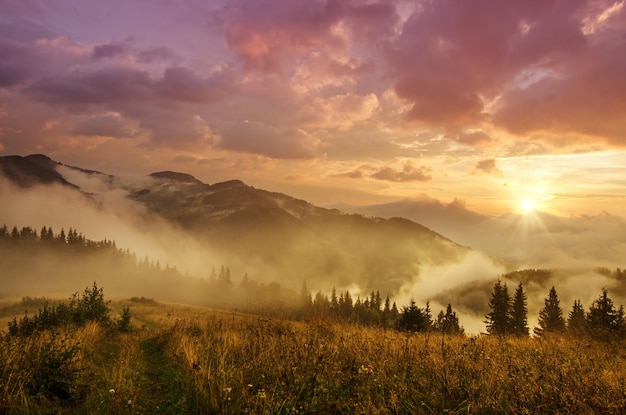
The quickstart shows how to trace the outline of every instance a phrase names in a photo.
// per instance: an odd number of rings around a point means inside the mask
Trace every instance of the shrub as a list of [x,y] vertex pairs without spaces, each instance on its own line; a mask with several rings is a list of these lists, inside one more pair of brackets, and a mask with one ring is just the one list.
[[128,332],[132,330],[131,321],[130,309],[128,306],[124,306],[121,315],[120,320],[117,321],[117,327],[119,331],[124,332]]
[[[90,321],[97,322],[106,326],[109,326],[111,322],[109,314],[108,302],[104,300],[103,289],[98,287],[94,281],[93,287],[85,289],[82,297],[77,293],[73,294],[68,303],[61,303],[50,306],[46,300],[36,315],[30,317],[26,315],[18,321],[16,317],[8,323],[9,335],[14,336],[18,335],[27,336],[31,335],[36,332],[40,332],[62,326],[84,326],[86,322]],[[129,324],[130,320],[126,323]]]

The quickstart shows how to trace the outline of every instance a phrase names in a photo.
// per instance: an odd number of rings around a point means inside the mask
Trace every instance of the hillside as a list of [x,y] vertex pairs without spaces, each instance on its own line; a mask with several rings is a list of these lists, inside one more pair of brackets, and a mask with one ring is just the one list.
[[0,157],[0,165],[5,177],[19,186],[38,184],[47,188],[55,183],[68,187],[67,191],[82,192],[104,206],[103,198],[106,194],[123,193],[128,204],[139,204],[144,210],[134,209],[147,224],[155,222],[149,218],[154,215],[195,240],[199,248],[197,254],[217,258],[218,264],[229,264],[236,279],[247,273],[262,281],[278,281],[293,288],[299,287],[305,279],[312,288],[322,288],[355,286],[366,292],[376,288],[392,294],[419,278],[421,268],[447,265],[461,261],[469,250],[410,220],[396,218],[386,219],[344,213],[336,209],[325,209],[287,195],[255,188],[237,180],[207,184],[187,174],[168,171],[155,173],[139,179],[118,178],[91,170],[63,165],[41,155]]

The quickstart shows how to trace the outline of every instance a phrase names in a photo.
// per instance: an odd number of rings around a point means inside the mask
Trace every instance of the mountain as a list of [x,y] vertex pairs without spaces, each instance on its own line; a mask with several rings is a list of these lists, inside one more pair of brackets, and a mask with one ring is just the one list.
[[626,246],[623,235],[626,234],[626,221],[621,217],[607,213],[566,217],[546,212],[536,211],[521,214],[511,212],[497,216],[482,215],[469,209],[462,201],[456,200],[446,203],[424,196],[419,198],[402,200],[392,203],[364,206],[332,205],[344,211],[387,218],[399,216],[418,222],[443,235],[461,244],[507,262],[511,269],[528,267],[537,268],[581,267],[591,269],[599,266],[624,267],[623,259],[626,255]]
[[472,235],[480,232],[479,227],[491,218],[468,209],[462,200],[454,199],[450,204],[425,196],[417,198],[405,199],[389,203],[372,205],[358,206],[343,204],[337,204],[329,206],[348,212],[386,218],[403,217],[424,225],[438,233],[464,245],[471,245],[475,242]]
[[[461,260],[470,250],[408,219],[394,218],[385,219],[345,213],[337,209],[326,209],[286,195],[255,188],[237,180],[211,184],[204,183],[188,174],[168,171],[159,172],[135,180],[118,178],[90,170],[63,165],[44,156],[0,157],[0,166],[11,165],[10,169],[2,168],[3,175],[21,187],[26,183],[47,186],[59,184],[74,192],[82,192],[104,204],[109,198],[105,195],[124,193],[127,205],[142,207],[131,211],[143,217],[142,227],[149,227],[156,222],[149,219],[151,215],[179,230],[183,236],[193,238],[198,248],[196,255],[212,257],[214,266],[226,265],[231,268],[234,280],[240,279],[245,273],[258,280],[279,282],[292,287],[299,287],[305,279],[311,289],[349,288],[367,293],[374,289],[393,294],[418,280],[423,267],[445,266]],[[170,239],[169,244],[174,244],[179,235]],[[120,209],[118,199],[112,208]],[[92,186],[94,179],[103,186]],[[112,240],[117,235],[106,235]],[[90,183],[89,189],[82,183]]]
[[26,188],[36,185],[59,184],[66,186],[75,186],[65,180],[61,174],[55,168],[60,164],[55,162],[45,155],[37,154],[24,157],[16,156],[10,156],[0,157],[0,175],[7,178],[19,187]]

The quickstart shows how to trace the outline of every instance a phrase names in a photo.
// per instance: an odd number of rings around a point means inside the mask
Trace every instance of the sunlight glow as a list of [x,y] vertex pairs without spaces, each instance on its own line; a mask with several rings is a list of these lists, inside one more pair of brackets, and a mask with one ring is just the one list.
[[521,212],[527,214],[533,212],[537,207],[536,203],[533,200],[529,199],[522,199],[521,202]]

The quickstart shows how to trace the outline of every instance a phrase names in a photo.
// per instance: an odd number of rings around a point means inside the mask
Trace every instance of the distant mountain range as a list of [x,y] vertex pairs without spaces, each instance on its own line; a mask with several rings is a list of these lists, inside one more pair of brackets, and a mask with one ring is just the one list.
[[394,294],[402,287],[419,279],[421,268],[443,266],[460,261],[470,250],[411,220],[400,218],[384,218],[345,213],[337,209],[322,208],[284,194],[254,188],[238,180],[207,184],[188,174],[168,171],[157,172],[137,180],[119,180],[114,176],[91,170],[64,165],[44,155],[23,156],[0,157],[0,173],[17,187],[31,189],[35,186],[60,186],[72,192],[80,192],[97,199],[97,194],[92,189],[80,188],[85,179],[100,181],[108,189],[122,190],[129,201],[144,207],[147,214],[156,215],[181,229],[233,270],[233,275],[248,273],[258,279],[269,281],[275,280],[287,285],[299,286],[305,279],[311,288],[356,287],[364,292],[375,289]]

